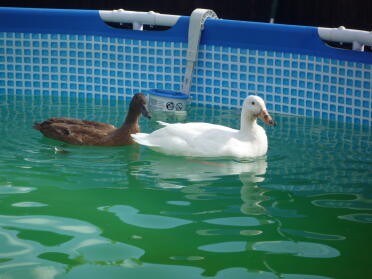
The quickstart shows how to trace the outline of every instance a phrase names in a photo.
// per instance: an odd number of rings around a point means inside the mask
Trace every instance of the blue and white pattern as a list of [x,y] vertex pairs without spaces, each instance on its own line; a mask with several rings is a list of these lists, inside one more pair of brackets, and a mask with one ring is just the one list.
[[46,95],[50,94],[80,96],[93,95],[116,97],[131,96],[136,92],[153,88],[176,90],[181,90],[182,82],[182,74],[184,70],[186,50],[187,46],[182,43],[145,41],[97,36],[52,34],[6,33],[0,33],[0,93],[7,94]]
[[[116,100],[131,96],[137,92],[154,88],[181,91],[186,64],[187,43],[178,41],[150,40],[86,34],[43,33],[29,32],[0,32],[0,94],[19,95],[48,95],[105,98]],[[273,112],[341,121],[372,126],[372,64],[338,58],[330,58],[309,54],[242,47],[231,47],[213,44],[202,44],[199,49],[198,60],[194,70],[191,91],[192,103],[209,106],[231,108],[240,108],[243,100],[248,94],[258,94],[266,100],[268,109]]]
[[371,104],[372,65],[291,53],[208,46],[201,46],[192,89],[192,97],[196,102],[214,106],[239,107],[247,94],[258,94],[266,100],[268,109],[280,113],[290,114],[342,121],[358,124],[372,125]]

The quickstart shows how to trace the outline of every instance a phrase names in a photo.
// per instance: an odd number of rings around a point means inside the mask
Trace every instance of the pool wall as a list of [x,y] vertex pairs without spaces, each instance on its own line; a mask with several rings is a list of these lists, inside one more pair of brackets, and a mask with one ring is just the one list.
[[[143,31],[115,28],[102,21],[98,11],[7,8],[0,8],[0,94],[11,95],[40,95],[73,96],[114,101],[130,96],[137,92],[155,89],[181,90],[186,66],[189,17],[183,15],[173,27],[165,31]],[[347,50],[329,47],[318,36],[317,28],[309,27],[214,19],[207,19],[202,35],[190,93],[193,104],[227,108],[240,108],[242,102],[248,94],[258,94],[266,100],[268,109],[272,112],[319,118],[372,126],[372,53]]]

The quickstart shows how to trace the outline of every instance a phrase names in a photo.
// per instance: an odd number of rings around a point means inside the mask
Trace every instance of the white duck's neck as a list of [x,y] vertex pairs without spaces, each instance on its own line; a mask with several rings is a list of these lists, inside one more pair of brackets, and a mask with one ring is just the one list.
[[244,110],[241,114],[240,130],[241,134],[246,135],[250,135],[257,125],[257,117],[250,114],[245,111]]

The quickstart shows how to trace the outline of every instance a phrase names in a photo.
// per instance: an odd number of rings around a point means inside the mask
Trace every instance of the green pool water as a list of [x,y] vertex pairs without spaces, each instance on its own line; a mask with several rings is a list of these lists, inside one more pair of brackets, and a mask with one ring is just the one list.
[[[338,123],[287,116],[274,115],[278,127],[265,127],[269,140],[269,150],[266,158],[242,161],[228,159],[210,160],[165,156],[140,146],[112,147],[82,147],[67,145],[46,138],[31,128],[34,121],[40,121],[53,116],[71,117],[94,120],[120,125],[126,113],[127,102],[84,100],[72,98],[17,96],[0,96],[0,278],[178,278],[196,279],[201,278],[303,278],[307,279],[340,278],[370,278],[372,274],[371,258],[372,216],[372,155],[370,130]],[[202,121],[222,124],[235,128],[239,127],[239,111],[192,107],[185,121]],[[159,127],[155,121],[142,118],[140,122],[143,132],[149,132]]]

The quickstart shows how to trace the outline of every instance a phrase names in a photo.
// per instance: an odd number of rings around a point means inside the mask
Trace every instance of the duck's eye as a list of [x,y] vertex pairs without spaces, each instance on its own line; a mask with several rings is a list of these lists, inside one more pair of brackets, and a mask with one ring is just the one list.
[[255,102],[253,101],[250,103],[253,105],[255,105]]

